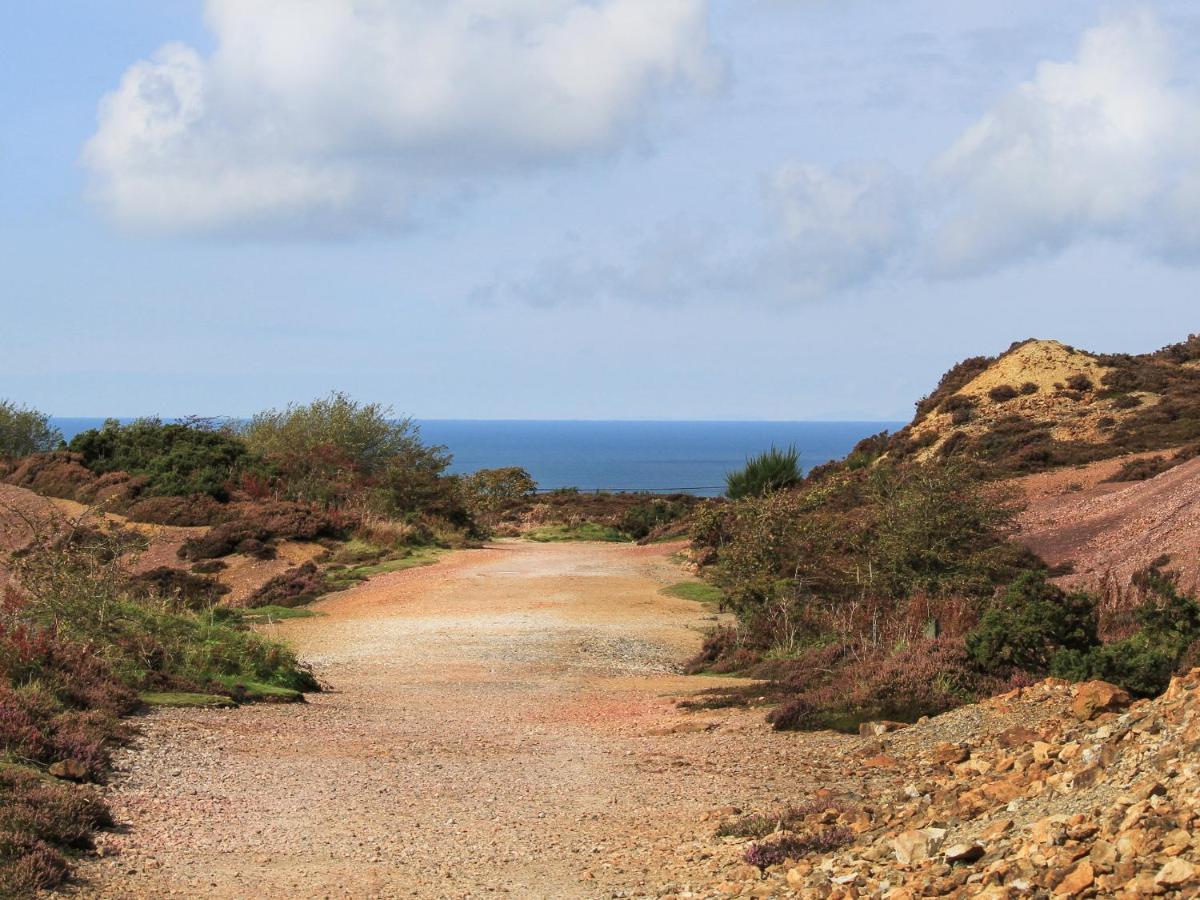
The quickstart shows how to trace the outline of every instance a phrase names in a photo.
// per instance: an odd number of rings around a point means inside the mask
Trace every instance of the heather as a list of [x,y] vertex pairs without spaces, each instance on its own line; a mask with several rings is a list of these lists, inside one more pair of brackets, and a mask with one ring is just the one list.
[[140,706],[139,695],[174,691],[217,693],[243,700],[317,688],[314,678],[287,649],[261,638],[214,605],[223,593],[211,578],[160,568],[132,578],[127,573],[127,554],[139,545],[122,532],[61,521],[35,534],[11,562],[12,577],[0,604],[0,895],[14,896],[53,886],[66,875],[69,853],[89,847],[91,831],[109,820],[102,804],[84,783],[105,778],[111,749],[130,734],[123,718]]

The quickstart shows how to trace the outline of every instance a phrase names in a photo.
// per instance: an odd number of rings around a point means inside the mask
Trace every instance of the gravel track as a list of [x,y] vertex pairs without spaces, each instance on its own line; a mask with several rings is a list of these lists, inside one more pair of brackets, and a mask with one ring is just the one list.
[[684,578],[670,558],[675,546],[505,543],[452,555],[434,566],[384,576],[318,604],[323,617],[285,622],[272,629],[312,664],[329,690],[301,706],[253,706],[230,711],[162,711],[144,717],[136,744],[120,752],[108,795],[120,827],[100,837],[99,856],[81,863],[74,895],[93,897],[471,897],[504,894],[525,898],[621,897],[708,894],[740,861],[714,850],[713,825],[720,807],[758,808],[798,799],[835,778],[841,788],[871,789],[866,775],[847,776],[836,757],[860,744],[852,736],[772,734],[758,712],[683,713],[674,699],[721,682],[675,675],[679,662],[697,650],[712,614],[693,602],[663,596],[659,589]]

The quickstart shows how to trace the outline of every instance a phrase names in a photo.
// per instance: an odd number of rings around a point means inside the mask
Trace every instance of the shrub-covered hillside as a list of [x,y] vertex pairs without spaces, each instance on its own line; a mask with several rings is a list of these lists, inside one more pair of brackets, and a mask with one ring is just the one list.
[[[694,554],[706,578],[720,588],[737,624],[714,632],[693,669],[748,673],[773,680],[771,721],[779,728],[853,727],[866,718],[910,719],[937,712],[1050,674],[1076,680],[1107,679],[1140,696],[1152,696],[1200,656],[1200,607],[1180,583],[1168,557],[1149,552],[1152,562],[1134,572],[1119,601],[1084,590],[1065,590],[1055,583],[1070,567],[1052,570],[1022,544],[1018,530],[1025,497],[1005,476],[1200,440],[1200,338],[1182,344],[1142,356],[1095,356],[1052,342],[1026,341],[996,359],[969,359],[948,373],[934,393],[919,403],[914,422],[894,436],[879,435],[862,442],[847,459],[821,467],[797,484],[781,483],[700,512],[693,527]],[[1125,528],[1127,523],[1107,520],[1094,527]],[[726,693],[707,702],[735,702]],[[1148,474],[1170,467],[1164,458]]]
[[1094,354],[1051,341],[1030,340],[1015,345],[996,358],[974,357],[953,367],[930,395],[918,402],[913,422],[890,438],[883,449],[894,459],[967,456],[987,462],[996,473],[1011,474],[1037,471],[1140,451],[1174,448],[1200,441],[1200,337],[1192,336],[1185,341],[1145,355]]

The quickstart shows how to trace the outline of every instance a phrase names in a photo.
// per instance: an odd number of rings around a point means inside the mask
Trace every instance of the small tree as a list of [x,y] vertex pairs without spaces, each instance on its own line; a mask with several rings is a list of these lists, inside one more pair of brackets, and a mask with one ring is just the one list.
[[461,482],[468,506],[478,514],[487,515],[495,514],[508,504],[521,501],[533,495],[537,489],[537,484],[528,471],[520,467],[505,467],[492,469],[483,469],[463,478]]
[[743,469],[726,474],[727,496],[731,499],[739,499],[767,494],[799,483],[803,477],[799,464],[799,454],[794,445],[782,451],[773,445],[768,451],[749,459]]
[[0,399],[0,458],[18,458],[35,453],[51,451],[62,442],[62,434],[50,424],[48,415],[26,406],[19,406],[10,401]]

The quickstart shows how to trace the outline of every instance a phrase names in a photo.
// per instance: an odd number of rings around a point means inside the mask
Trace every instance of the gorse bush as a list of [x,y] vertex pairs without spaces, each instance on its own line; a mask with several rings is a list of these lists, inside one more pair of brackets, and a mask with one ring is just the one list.
[[0,459],[16,459],[30,454],[51,451],[62,442],[62,434],[51,425],[47,415],[31,408],[17,405],[8,400],[0,399]]
[[1050,674],[1071,680],[1103,679],[1118,685],[1139,696],[1152,696],[1162,691],[1187,655],[1190,646],[1200,638],[1200,607],[1194,599],[1180,594],[1172,578],[1154,570],[1144,580],[1148,598],[1136,613],[1137,631],[1124,639],[1103,644],[1098,636],[1095,598],[1085,593],[1068,594],[1045,580],[1044,574],[1028,574],[1014,583],[967,637],[967,649],[976,666],[988,673],[1001,674],[1019,671],[1038,676]]
[[975,663],[986,671],[996,673],[1020,670],[1037,674],[1048,674],[1055,658],[1061,650],[1086,651],[1099,643],[1094,597],[1081,593],[1068,594],[1048,581],[1044,572],[1030,572],[1022,575],[1005,591],[999,601],[983,615],[979,625],[966,639],[967,652]]
[[185,496],[199,494],[221,500],[228,499],[229,485],[250,460],[245,442],[227,431],[178,423],[165,424],[159,419],[141,419],[127,425],[109,419],[101,429],[88,430],[73,438],[69,446],[70,450],[81,455],[83,464],[97,474],[121,472],[144,477],[146,482],[143,492],[149,496]]
[[680,499],[656,498],[632,506],[627,510],[618,523],[618,528],[634,540],[640,540],[649,537],[660,529],[680,521],[690,514],[695,505],[693,502]]
[[1147,598],[1136,614],[1137,630],[1126,639],[1076,650],[1067,649],[1055,657],[1051,670],[1057,676],[1076,680],[1099,679],[1115,683],[1138,696],[1153,696],[1163,691],[1188,654],[1189,647],[1200,638],[1200,606],[1193,598],[1180,594],[1172,577],[1153,570],[1145,580]]
[[726,476],[726,494],[731,499],[759,496],[798,484],[803,477],[799,465],[799,454],[794,446],[783,450],[772,446],[769,450],[748,460],[745,467]]

